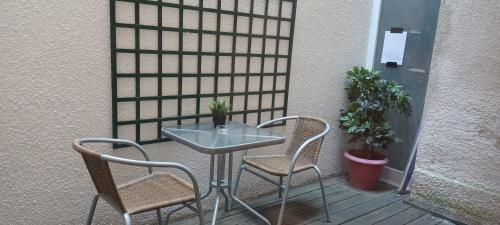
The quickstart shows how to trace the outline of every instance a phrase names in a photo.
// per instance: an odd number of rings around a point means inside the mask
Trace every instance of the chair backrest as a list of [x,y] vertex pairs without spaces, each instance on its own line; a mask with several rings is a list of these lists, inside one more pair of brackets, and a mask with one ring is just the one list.
[[[288,147],[286,154],[292,157],[298,150],[303,143],[309,139],[320,134],[329,128],[325,121],[316,118],[308,117],[299,117],[296,121],[295,127],[291,139],[291,141]],[[321,146],[324,136],[308,144],[301,155],[301,159],[316,163],[317,161]]]
[[108,162],[101,159],[101,153],[91,150],[82,146],[80,140],[78,139],[72,143],[72,148],[81,154],[97,191],[97,192],[105,197],[109,198],[115,203],[115,207],[117,207],[123,212],[125,212],[125,208],[122,202],[112,175]]

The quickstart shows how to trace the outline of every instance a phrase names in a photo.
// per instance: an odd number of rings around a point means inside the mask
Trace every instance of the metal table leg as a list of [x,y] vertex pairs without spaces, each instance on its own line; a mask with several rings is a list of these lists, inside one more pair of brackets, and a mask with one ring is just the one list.
[[[235,201],[262,220],[268,225],[271,225],[270,221],[252,208],[239,199],[235,196],[232,190],[232,177],[233,157],[233,153],[228,153],[229,157],[228,167],[227,182],[224,181],[225,175],[225,171],[226,167],[225,164],[226,154],[217,154],[217,172],[216,177],[214,176],[215,172],[215,156],[211,155],[210,175],[209,186],[207,193],[200,198],[202,199],[207,198],[212,192],[214,189],[216,194],[216,199],[214,205],[214,210],[211,225],[215,225],[217,221],[217,216],[219,209],[221,198],[224,198],[226,205],[226,210],[228,211],[232,209],[233,203]],[[171,214],[184,208],[189,206],[194,203],[191,202],[177,208],[170,212],[167,216],[167,224],[169,218]],[[225,188],[227,192],[226,195]]]
[[230,197],[232,192],[232,177],[233,159],[233,152],[229,153],[228,166],[228,186],[227,190],[229,197],[227,198],[228,200],[226,204],[226,211],[228,211],[232,210],[232,206],[233,202],[232,198]]
[[224,187],[224,183],[225,161],[225,154],[221,154],[217,155],[217,175],[215,185],[213,183],[209,184],[216,186],[214,187],[216,191],[216,200],[215,202],[213,215],[211,224],[214,225],[216,224],[217,216],[220,200],[220,198],[221,194],[224,199],[224,195],[223,191]]
[[215,203],[214,208],[212,219],[211,225],[215,225],[217,220],[217,216],[220,198],[220,192],[218,191],[216,191],[216,199]]

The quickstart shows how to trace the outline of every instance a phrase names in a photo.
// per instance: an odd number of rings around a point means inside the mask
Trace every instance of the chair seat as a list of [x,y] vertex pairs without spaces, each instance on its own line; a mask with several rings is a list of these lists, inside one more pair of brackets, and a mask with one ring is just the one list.
[[[243,159],[243,163],[247,164],[255,168],[276,176],[284,176],[288,175],[289,167],[292,162],[292,158],[286,155],[273,155],[271,156],[247,156]],[[295,164],[293,173],[300,172],[314,167],[314,164],[305,160],[299,160]]]
[[195,199],[194,191],[192,185],[184,180],[172,174],[166,173],[160,174],[152,174],[125,184],[118,186],[118,192],[127,212],[130,214],[134,214],[178,204],[182,202],[190,201]]

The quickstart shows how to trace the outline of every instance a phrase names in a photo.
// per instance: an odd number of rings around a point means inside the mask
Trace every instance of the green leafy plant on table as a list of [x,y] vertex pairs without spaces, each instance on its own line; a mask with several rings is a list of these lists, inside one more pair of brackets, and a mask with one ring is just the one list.
[[226,116],[230,110],[230,106],[225,99],[216,99],[212,101],[211,101],[209,105],[209,108],[212,114],[214,125],[215,126],[221,125],[225,125],[226,117]]

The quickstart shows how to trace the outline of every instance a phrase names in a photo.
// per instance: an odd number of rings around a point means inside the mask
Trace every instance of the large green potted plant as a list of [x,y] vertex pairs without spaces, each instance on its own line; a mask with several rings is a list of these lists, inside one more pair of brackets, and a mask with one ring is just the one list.
[[230,110],[230,106],[225,99],[216,99],[209,103],[209,108],[212,114],[213,121],[214,125],[214,127],[216,127],[220,125],[225,125],[227,112],[228,113]]
[[356,188],[365,189],[374,189],[376,186],[384,166],[388,162],[386,156],[377,150],[381,148],[387,148],[390,144],[400,141],[393,132],[391,124],[383,117],[388,110],[407,116],[411,115],[412,109],[410,103],[411,99],[408,92],[395,82],[382,79],[378,71],[370,71],[362,67],[355,67],[347,73],[345,88],[347,92],[349,102],[347,110],[341,110],[340,127],[345,133],[350,136],[349,142],[361,143],[362,149],[352,149],[344,153],[347,160],[347,167],[350,184]]

